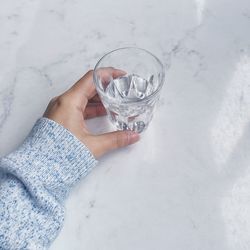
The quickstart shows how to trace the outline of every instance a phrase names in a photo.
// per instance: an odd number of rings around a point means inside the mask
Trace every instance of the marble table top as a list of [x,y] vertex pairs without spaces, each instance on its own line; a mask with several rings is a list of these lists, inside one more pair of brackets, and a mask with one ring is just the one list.
[[[13,0],[1,2],[0,14],[0,155],[5,155],[22,142],[37,118],[41,116],[49,100],[64,91],[89,69],[94,67],[97,60],[105,53],[115,48],[127,46],[138,46],[153,52],[163,61],[167,69],[166,80],[159,105],[151,124],[139,143],[104,157],[90,175],[75,187],[66,203],[66,217],[64,227],[57,239],[51,246],[51,250],[156,250],[241,250],[250,249],[250,5],[249,0],[156,0],[108,0],[104,1],[98,0],[85,1],[75,0]],[[106,118],[99,118],[88,122],[93,131],[100,133],[109,127]]]

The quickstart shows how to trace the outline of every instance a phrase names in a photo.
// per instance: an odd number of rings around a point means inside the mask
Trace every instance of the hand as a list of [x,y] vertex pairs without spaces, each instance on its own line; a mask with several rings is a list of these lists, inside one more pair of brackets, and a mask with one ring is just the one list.
[[[110,151],[119,148],[135,143],[139,140],[139,134],[131,131],[119,131],[98,135],[94,135],[89,132],[84,119],[94,118],[93,117],[105,115],[106,112],[100,100],[93,83],[93,69],[87,73],[67,91],[61,95],[52,99],[49,104],[44,114],[44,116],[62,125],[77,137],[81,142],[85,144],[95,157],[97,158]],[[109,73],[112,74],[114,78],[118,77],[124,74],[123,71],[111,68],[108,68]]]

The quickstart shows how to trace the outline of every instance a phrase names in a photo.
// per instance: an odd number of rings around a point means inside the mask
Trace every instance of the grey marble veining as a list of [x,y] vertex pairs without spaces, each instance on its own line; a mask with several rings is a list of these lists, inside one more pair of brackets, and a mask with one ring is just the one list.
[[[59,236],[50,248],[54,250],[79,249],[98,250],[166,250],[241,250],[250,249],[250,67],[250,7],[249,0],[230,1],[202,0],[153,1],[149,0],[91,1],[69,0],[42,1],[36,0],[14,0],[2,2],[0,11],[0,156],[8,153],[21,143],[38,117],[42,115],[50,98],[64,91],[94,65],[103,54],[115,48],[126,46],[137,46],[150,50],[162,60],[167,70],[166,81],[157,111],[150,126],[138,144],[108,155],[101,160],[99,166],[73,190],[66,204],[66,216],[65,225]],[[111,129],[105,117],[87,122],[92,130],[100,133]]]

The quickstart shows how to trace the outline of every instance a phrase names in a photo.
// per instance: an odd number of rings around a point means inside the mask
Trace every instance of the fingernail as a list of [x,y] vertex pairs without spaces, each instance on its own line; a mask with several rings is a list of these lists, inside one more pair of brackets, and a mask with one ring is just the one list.
[[134,132],[131,132],[130,130],[129,135],[129,144],[132,144],[140,140],[140,135],[138,133]]

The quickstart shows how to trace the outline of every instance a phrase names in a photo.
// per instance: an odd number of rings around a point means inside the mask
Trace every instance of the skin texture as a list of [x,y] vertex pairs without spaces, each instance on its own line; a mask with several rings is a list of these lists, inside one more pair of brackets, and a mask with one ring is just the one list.
[[[95,157],[98,158],[108,152],[134,143],[139,140],[139,134],[131,131],[119,131],[98,135],[94,135],[90,133],[84,120],[107,114],[96,91],[93,81],[93,70],[90,70],[68,90],[61,95],[52,99],[49,104],[44,114],[44,116],[62,125],[77,137],[82,142],[86,145]],[[124,75],[125,72],[114,68],[105,68],[103,77],[105,78],[105,74],[112,74],[113,78],[115,78]]]

